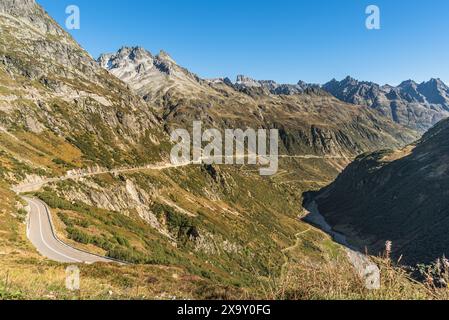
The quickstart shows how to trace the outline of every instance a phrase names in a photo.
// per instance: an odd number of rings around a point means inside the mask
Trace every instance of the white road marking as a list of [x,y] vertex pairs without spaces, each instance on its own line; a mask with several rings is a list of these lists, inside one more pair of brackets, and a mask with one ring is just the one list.
[[41,211],[38,205],[32,201],[30,201],[30,204],[34,205],[37,209],[39,225],[40,237],[44,245],[49,249],[58,255],[66,258],[72,261],[79,263],[83,262],[82,261],[68,256],[58,251],[53,248],[45,241],[44,236],[42,230]]

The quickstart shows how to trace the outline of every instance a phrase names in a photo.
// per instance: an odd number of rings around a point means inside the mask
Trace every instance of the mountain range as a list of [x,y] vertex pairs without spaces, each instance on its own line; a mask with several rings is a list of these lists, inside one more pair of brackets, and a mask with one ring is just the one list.
[[154,58],[149,52],[142,48],[132,48],[124,47],[115,54],[107,54],[101,55],[98,61],[102,66],[127,83],[141,95],[145,98],[149,98],[167,86],[169,78],[176,81],[179,90],[182,86],[186,92],[195,88],[199,91],[199,85],[209,85],[225,84],[238,91],[252,95],[279,95],[288,96],[301,94],[307,92],[327,92],[344,102],[356,105],[369,107],[379,112],[382,116],[422,134],[438,122],[449,116],[449,88],[439,79],[434,79],[418,84],[412,80],[403,81],[399,86],[381,85],[371,82],[359,81],[348,76],[341,81],[333,80],[323,85],[311,84],[301,81],[296,84],[279,84],[272,80],[256,80],[243,75],[238,75],[234,83],[228,78],[222,78],[203,80],[187,70],[176,65],[175,61],[163,51]]
[[[204,80],[180,66],[165,53],[154,56],[143,48],[137,47],[124,47],[116,53],[102,55],[98,60],[99,64],[106,68],[109,72],[124,81],[146,101],[156,106],[166,126],[172,128],[180,126],[189,127],[194,120],[201,120],[207,125],[217,128],[279,128],[282,141],[281,150],[288,154],[313,154],[322,155],[326,154],[350,157],[365,151],[411,142],[417,137],[417,133],[394,123],[367,107],[351,105],[338,100],[315,85],[309,85],[302,83],[293,86],[279,85],[271,81],[256,81],[240,75],[235,83],[227,79]],[[273,92],[280,92],[282,88],[290,88],[291,93],[287,95]]]
[[[332,224],[342,224],[360,234],[364,221],[350,221],[361,214],[355,207],[340,207],[341,198],[356,204],[356,194],[371,207],[365,209],[387,236],[368,229],[373,249],[387,238],[395,243],[416,238],[423,245],[422,256],[409,255],[413,246],[401,245],[410,262],[426,261],[437,254],[443,246],[428,247],[445,235],[438,229],[433,237],[426,236],[438,221],[444,222],[444,199],[435,197],[443,187],[446,122],[441,122],[412,149],[421,132],[445,110],[446,88],[439,80],[416,86],[416,91],[403,89],[395,100],[385,87],[378,92],[393,102],[405,108],[417,107],[413,123],[391,115],[371,103],[340,97],[321,86],[301,82],[291,85],[239,76],[234,83],[229,79],[203,79],[179,65],[165,51],[155,55],[140,47],[123,47],[117,53],[103,55],[96,61],[33,0],[1,0],[0,5],[0,215],[0,285],[14,269],[13,280],[0,287],[0,298],[105,299],[223,299],[284,298],[313,299],[389,297],[390,282],[400,283],[404,297],[426,297],[427,291],[395,269],[389,269],[396,281],[387,281],[385,290],[367,293],[349,261],[345,249],[326,234],[301,220],[305,212],[301,205],[304,192],[322,189],[343,173],[331,189],[343,194],[346,187],[355,192],[318,204],[324,215],[329,216],[328,209],[336,212]],[[189,164],[181,167],[170,165],[169,156],[172,145],[168,135],[175,128],[191,128],[193,121],[203,121],[203,126],[222,130],[230,128],[278,129],[281,136],[279,173],[270,177],[260,177],[256,166]],[[32,210],[17,191],[23,185],[34,187],[26,196],[37,198],[48,205],[50,221],[54,222],[53,236],[75,248],[122,261],[127,264],[78,265],[83,276],[83,289],[75,294],[64,287],[67,266],[47,260],[27,239],[27,216]],[[409,229],[401,229],[402,211],[393,211],[391,229],[381,224],[378,201],[386,195],[407,202],[407,194],[412,196],[407,212],[416,207],[430,219],[412,220]],[[377,177],[378,164],[354,170],[364,161],[360,154],[377,154],[384,149],[406,150],[384,154],[393,166]],[[394,184],[408,187],[392,191],[383,182],[394,176]],[[420,179],[418,187],[429,188],[422,192],[409,186],[416,179]],[[403,237],[392,237],[393,225]],[[370,198],[365,194],[370,190],[377,196]],[[361,89],[356,98],[368,94]],[[346,182],[352,171],[354,178]]]
[[389,85],[381,86],[375,83],[369,82],[362,82],[349,77],[341,81],[333,80],[323,85],[323,89],[330,93],[339,99],[354,104],[368,106],[378,111],[383,115],[398,123],[423,133],[441,120],[449,116],[449,88],[439,79],[434,79],[418,84],[412,80],[408,80],[395,87]]

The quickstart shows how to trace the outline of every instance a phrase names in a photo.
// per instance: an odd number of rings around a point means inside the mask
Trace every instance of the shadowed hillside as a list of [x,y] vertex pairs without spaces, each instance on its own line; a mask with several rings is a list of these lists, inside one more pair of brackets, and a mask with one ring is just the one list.
[[335,229],[345,234],[362,248],[367,246],[372,254],[382,251],[387,240],[393,241],[393,253],[396,258],[402,257],[402,262],[413,265],[419,263],[430,263],[444,255],[449,256],[449,236],[447,231],[449,227],[449,151],[449,120],[443,120],[423,136],[421,140],[414,145],[395,151],[383,151],[360,156],[341,174],[335,182],[318,193],[316,199],[321,212]]

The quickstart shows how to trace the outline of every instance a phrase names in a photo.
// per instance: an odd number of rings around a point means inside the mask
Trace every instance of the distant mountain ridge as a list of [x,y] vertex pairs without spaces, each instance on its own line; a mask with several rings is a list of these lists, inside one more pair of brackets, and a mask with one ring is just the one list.
[[[315,84],[310,84],[300,81],[296,84],[279,84],[272,80],[256,80],[243,75],[238,75],[235,82],[227,78],[203,79],[200,78],[186,69],[179,66],[166,52],[162,51],[157,55],[153,55],[148,51],[141,47],[123,47],[115,53],[109,54],[103,54],[96,60],[100,65],[122,80],[129,84],[139,93],[143,87],[158,87],[157,82],[161,85],[167,85],[171,79],[181,82],[189,87],[207,83],[212,84],[217,84],[221,83],[226,84],[240,91],[252,90],[260,89],[260,93],[279,95],[290,95],[302,93],[309,89],[319,89],[321,85]],[[150,90],[154,93],[158,90]]]
[[255,80],[242,75],[238,76],[234,84],[229,78],[203,79],[179,65],[165,53],[154,55],[140,47],[123,47],[117,53],[101,55],[98,62],[101,66],[126,83],[150,104],[156,106],[167,129],[181,126],[188,129],[195,120],[203,120],[204,125],[220,129],[231,128],[278,128],[282,139],[281,152],[292,154],[323,154],[342,155],[351,157],[369,150],[402,145],[415,140],[417,133],[396,124],[390,120],[382,117],[376,112],[367,107],[360,107],[347,104],[338,100],[318,86],[299,82],[295,85],[278,84],[270,80]]
[[239,90],[245,90],[253,88],[258,88],[266,91],[264,92],[276,95],[291,95],[304,93],[308,90],[314,90],[318,91],[320,89],[320,85],[316,84],[310,84],[300,81],[296,84],[279,84],[272,80],[255,80],[246,76],[242,75],[238,75],[235,83],[234,87]]
[[359,81],[348,76],[341,81],[333,80],[323,85],[322,88],[336,97],[341,100],[350,103],[367,106],[379,111],[380,113],[396,122],[423,133],[441,120],[449,116],[449,88],[439,79],[431,79],[430,81],[419,84],[411,80],[404,81],[397,87],[387,85],[383,86],[370,82]]
[[375,110],[388,119],[421,133],[426,131],[441,120],[449,116],[449,88],[439,79],[433,79],[419,84],[411,80],[404,81],[399,86],[381,85],[372,82],[360,81],[348,76],[340,82],[334,79],[324,85],[312,84],[301,81],[295,84],[280,84],[272,80],[257,80],[244,75],[238,75],[234,82],[228,78],[202,79],[193,73],[177,65],[175,61],[164,51],[155,56],[141,47],[124,47],[114,54],[102,54],[97,61],[100,65],[133,87],[137,92],[147,100],[157,96],[159,92],[176,85],[185,92],[204,91],[202,87],[208,84],[212,86],[223,84],[243,93],[251,95],[282,95],[286,96],[312,92],[319,94],[330,94],[344,102],[369,107]]

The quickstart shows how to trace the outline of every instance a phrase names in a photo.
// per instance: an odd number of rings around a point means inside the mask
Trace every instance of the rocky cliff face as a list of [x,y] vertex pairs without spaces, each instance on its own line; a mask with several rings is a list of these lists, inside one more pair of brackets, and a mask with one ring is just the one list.
[[0,12],[9,14],[14,15],[28,15],[28,16],[32,13],[36,12],[37,7],[36,6],[35,0],[4,0],[0,5]]
[[366,245],[372,254],[377,254],[383,250],[386,241],[393,241],[394,258],[398,259],[402,256],[401,262],[412,265],[419,263],[430,263],[443,256],[449,256],[449,238],[446,233],[449,226],[449,202],[447,187],[449,183],[449,120],[443,120],[428,132],[417,144],[400,150],[379,152],[362,156],[349,166],[333,184],[319,192],[315,197],[321,212],[336,230],[346,234],[363,249]]
[[440,79],[432,79],[429,81],[418,84],[411,80],[405,81],[396,87],[390,86],[383,86],[370,82],[362,82],[350,77],[348,77],[341,81],[333,80],[323,85],[323,89],[327,91],[339,99],[346,102],[354,104],[368,106],[379,111],[385,116],[398,123],[423,133],[439,121],[449,116],[449,89]]
[[56,24],[47,16],[42,8],[36,4],[35,0],[5,0],[0,3],[0,13],[12,17],[18,18],[34,28],[44,33],[49,33],[55,35],[60,35],[64,34],[63,30]]
[[[82,151],[84,159],[110,166],[118,165],[125,162],[144,162],[150,158],[141,147],[143,145],[157,147],[166,137],[150,105],[128,89],[124,83],[104,70],[64,31],[33,1],[21,1],[5,0],[0,3],[0,111],[0,126],[14,135],[18,133],[50,134],[63,139]],[[122,154],[118,154],[117,150],[121,150]]]

